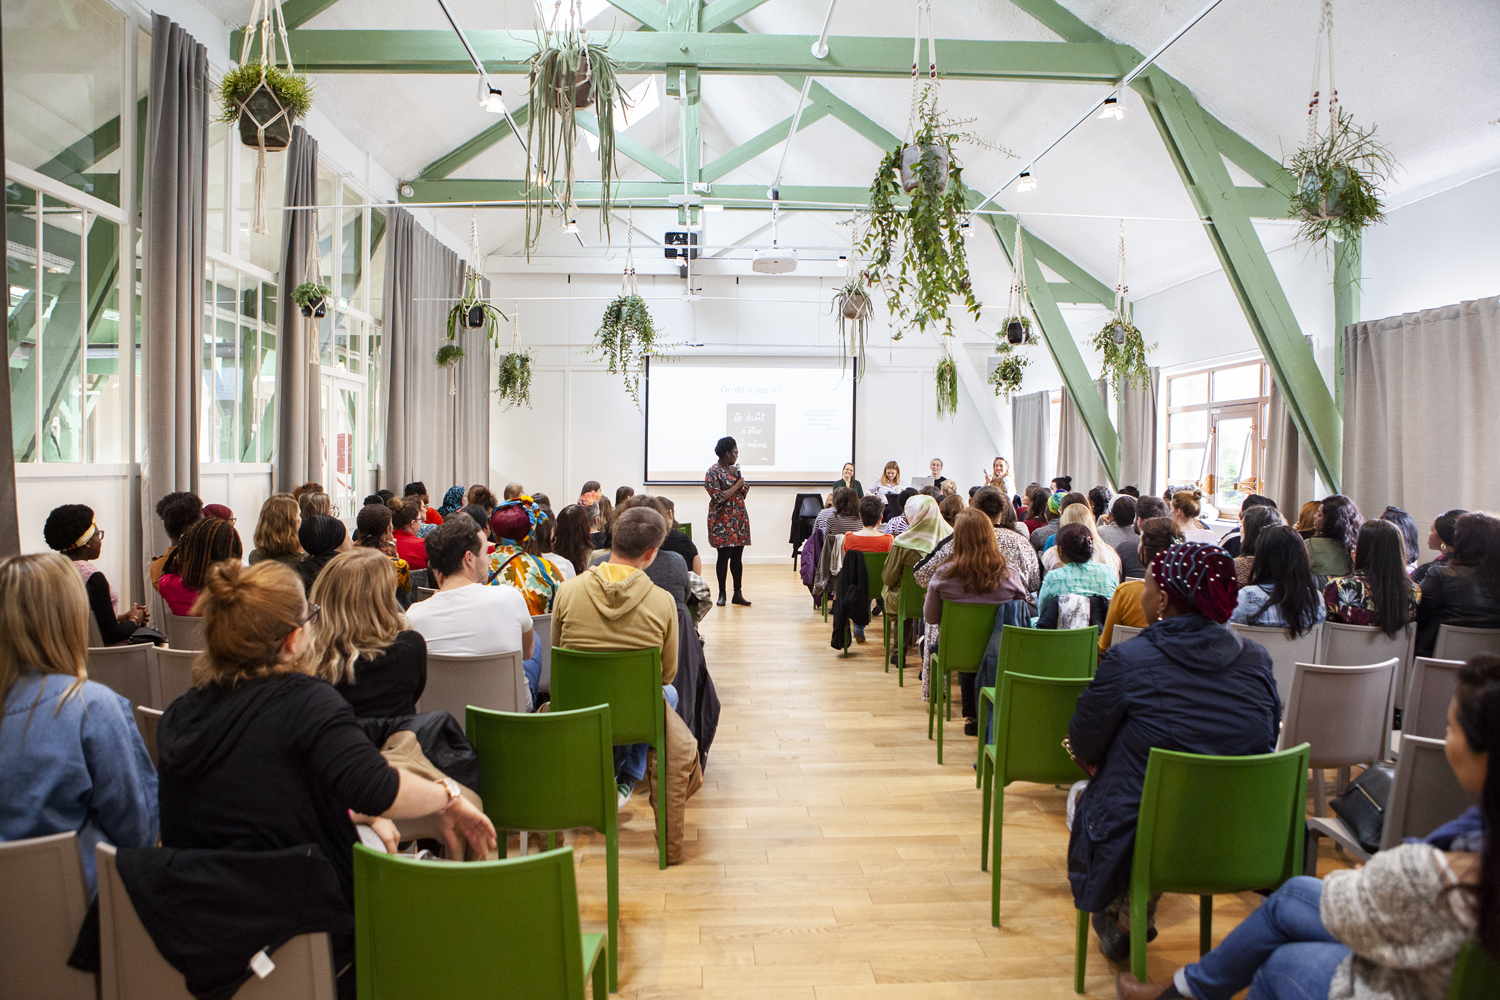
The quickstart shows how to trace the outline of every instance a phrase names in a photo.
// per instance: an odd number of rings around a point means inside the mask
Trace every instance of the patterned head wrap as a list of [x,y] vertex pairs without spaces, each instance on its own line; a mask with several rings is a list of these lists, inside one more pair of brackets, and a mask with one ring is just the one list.
[[926,495],[917,495],[908,500],[904,509],[904,515],[908,523],[908,529],[895,539],[895,545],[914,549],[923,554],[929,553],[942,540],[952,533],[952,528],[940,514],[937,501]]
[[1166,591],[1172,602],[1184,610],[1195,612],[1221,624],[1226,623],[1237,605],[1238,584],[1233,560],[1224,549],[1216,545],[1189,542],[1173,545],[1155,558],[1151,565],[1151,573],[1158,587]]
[[439,514],[445,518],[449,515],[459,510],[464,506],[465,496],[465,489],[460,486],[453,486],[446,491],[442,505],[438,509]]
[[525,541],[539,523],[546,519],[546,513],[530,496],[522,495],[513,500],[502,503],[494,509],[489,520],[489,529],[501,543],[515,544]]
[[1062,491],[1055,491],[1048,500],[1047,509],[1049,514],[1054,515],[1060,515],[1062,503],[1067,494]]

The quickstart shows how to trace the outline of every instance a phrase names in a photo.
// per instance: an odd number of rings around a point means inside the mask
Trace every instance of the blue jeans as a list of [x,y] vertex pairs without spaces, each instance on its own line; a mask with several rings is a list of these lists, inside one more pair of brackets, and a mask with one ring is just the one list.
[[1329,934],[1320,918],[1321,880],[1300,875],[1287,881],[1199,962],[1180,969],[1175,979],[1178,990],[1199,1000],[1228,1000],[1237,992],[1249,986],[1248,1000],[1326,1000],[1336,968],[1351,951]]
[[[639,781],[645,776],[648,760],[648,753],[651,748],[650,744],[641,743],[623,747],[624,758],[618,769],[617,781],[633,784]],[[679,702],[679,694],[674,686],[663,686],[663,692],[669,708],[675,712]]]
[[523,661],[523,669],[531,697],[531,710],[535,710],[537,706],[538,689],[542,668],[542,651],[538,642],[537,648],[532,658]]

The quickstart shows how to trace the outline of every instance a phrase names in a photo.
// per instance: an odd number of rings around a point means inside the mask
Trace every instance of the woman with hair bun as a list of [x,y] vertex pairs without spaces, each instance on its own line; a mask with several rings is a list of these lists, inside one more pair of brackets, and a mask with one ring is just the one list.
[[299,541],[307,556],[294,568],[309,592],[319,573],[336,555],[352,547],[346,527],[341,520],[330,515],[314,514],[304,519],[299,531]]
[[1186,541],[1217,545],[1219,541],[1218,535],[1206,527],[1200,517],[1203,495],[1202,491],[1195,489],[1190,491],[1184,490],[1177,491],[1172,494],[1170,516]]

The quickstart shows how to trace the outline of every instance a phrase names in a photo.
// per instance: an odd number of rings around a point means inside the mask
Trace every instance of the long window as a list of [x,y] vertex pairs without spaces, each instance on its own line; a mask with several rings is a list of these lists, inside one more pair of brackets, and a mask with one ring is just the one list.
[[1223,511],[1235,512],[1249,492],[1262,492],[1267,419],[1269,412],[1269,372],[1264,362],[1241,362],[1171,376],[1166,380],[1167,464],[1168,486],[1188,486],[1201,483],[1214,506]]

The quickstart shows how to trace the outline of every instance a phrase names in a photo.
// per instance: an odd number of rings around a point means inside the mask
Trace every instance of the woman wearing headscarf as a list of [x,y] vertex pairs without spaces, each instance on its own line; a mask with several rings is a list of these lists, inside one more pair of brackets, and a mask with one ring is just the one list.
[[[899,608],[899,595],[903,573],[912,569],[941,541],[952,533],[952,528],[941,515],[937,501],[929,496],[919,494],[910,498],[905,505],[903,515],[909,525],[895,540],[884,565],[882,576],[884,606],[889,614],[896,614]],[[919,631],[913,618],[913,625],[903,633],[914,644]]]
[[526,600],[530,614],[534,616],[550,613],[554,597],[564,578],[562,571],[552,558],[528,552],[525,544],[546,515],[531,497],[523,494],[514,500],[503,503],[494,510],[488,523],[496,543],[491,555],[487,582],[491,585],[508,585],[517,588]]
[[442,505],[436,509],[440,516],[445,519],[453,513],[461,509],[465,503],[465,489],[460,486],[453,486],[446,491]]
[[[1270,656],[1257,643],[1239,638],[1224,626],[1236,604],[1238,587],[1233,560],[1218,546],[1189,542],[1171,546],[1151,560],[1140,599],[1149,626],[1138,639],[1112,647],[1102,656],[1095,677],[1079,699],[1068,733],[1068,750],[1091,779],[1078,800],[1070,828],[1069,875],[1076,907],[1091,913],[1104,955],[1119,964],[1129,958],[1129,884],[1137,818],[1148,756],[1152,747],[1197,754],[1240,756],[1273,752],[1281,714]],[[1155,898],[1147,911],[1154,914]]]
[[305,591],[310,592],[314,582],[325,565],[341,552],[349,550],[352,546],[344,523],[339,519],[330,515],[315,514],[303,519],[299,532],[299,541],[307,556],[294,567],[304,585]]

